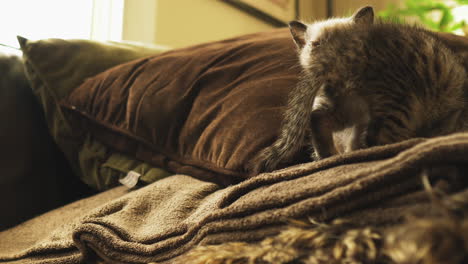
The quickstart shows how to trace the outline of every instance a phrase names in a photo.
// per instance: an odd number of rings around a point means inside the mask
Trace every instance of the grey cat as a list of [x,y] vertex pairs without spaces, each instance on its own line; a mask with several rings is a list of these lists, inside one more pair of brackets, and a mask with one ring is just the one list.
[[433,32],[414,26],[375,21],[372,7],[360,8],[351,18],[326,20],[309,25],[296,21],[290,22],[290,30],[298,49],[299,59],[303,72],[297,87],[291,91],[279,137],[273,144],[265,149],[252,161],[253,171],[257,173],[276,169],[282,163],[290,162],[293,156],[306,145],[310,145],[313,151],[311,157],[316,160],[366,147],[393,143],[415,137],[431,137],[463,130],[467,127],[466,120],[467,95],[465,91],[467,74],[461,62],[442,42]]

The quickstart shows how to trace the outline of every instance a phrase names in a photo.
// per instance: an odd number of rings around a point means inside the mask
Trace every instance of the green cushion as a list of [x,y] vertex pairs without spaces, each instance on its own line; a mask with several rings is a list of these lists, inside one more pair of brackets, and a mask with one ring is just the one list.
[[145,173],[151,171],[151,176],[142,176],[141,180],[155,179],[165,176],[166,172],[155,169],[158,173],[154,176],[155,172],[150,170],[148,165],[117,153],[113,153],[103,145],[93,139],[85,132],[81,132],[71,128],[69,117],[64,115],[58,103],[62,99],[87,79],[112,67],[132,60],[156,54],[166,51],[167,47],[129,43],[103,42],[84,40],[48,39],[33,41],[18,37],[23,54],[26,72],[32,88],[44,111],[46,120],[50,133],[70,164],[75,174],[81,178],[85,183],[100,190],[105,189],[116,184],[116,179],[120,178],[125,172],[116,172],[120,170],[144,168]]
[[110,151],[107,147],[87,134],[78,154],[79,160],[80,168],[86,169],[86,175],[82,179],[88,184],[99,190],[105,190],[110,188],[119,184],[119,180],[125,177],[131,171],[135,172],[141,175],[139,179],[141,183],[150,183],[170,175],[171,174],[162,169],[154,167],[144,162],[139,161],[129,156],[123,154]]

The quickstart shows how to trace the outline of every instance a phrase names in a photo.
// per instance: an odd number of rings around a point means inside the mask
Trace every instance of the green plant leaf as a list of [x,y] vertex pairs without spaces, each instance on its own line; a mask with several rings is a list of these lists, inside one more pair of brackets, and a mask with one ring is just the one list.
[[460,21],[462,22],[456,23],[454,24],[449,27],[448,27],[446,31],[448,32],[452,32],[462,28],[466,25],[466,22],[464,21]]
[[[452,11],[453,9],[461,5],[468,5],[468,0],[455,0],[455,3],[448,4],[437,0],[405,0],[403,8],[398,8],[393,4],[388,5],[387,9],[377,13],[380,17],[393,20],[394,21],[404,21],[404,18],[413,17],[427,27],[434,30],[450,32],[462,28],[465,23],[456,23]],[[436,12],[441,12],[440,20],[433,17],[433,13]]]
[[443,12],[442,16],[439,23],[439,28],[444,31],[448,26],[449,24],[453,22],[454,18],[449,9],[444,9]]

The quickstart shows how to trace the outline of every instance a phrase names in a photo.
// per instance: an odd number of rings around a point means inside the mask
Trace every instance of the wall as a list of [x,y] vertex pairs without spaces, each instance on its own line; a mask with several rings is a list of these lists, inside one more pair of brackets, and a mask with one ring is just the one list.
[[125,0],[124,5],[123,25],[122,34],[122,39],[147,43],[151,43],[156,44],[156,27],[157,5],[157,1],[153,0]]
[[354,13],[354,11],[360,7],[367,6],[372,6],[376,12],[377,12],[386,8],[390,3],[397,4],[403,1],[395,0],[355,0],[351,1],[347,0],[334,0],[333,13],[333,15],[338,16],[347,16],[353,13]]
[[307,0],[300,0],[299,3],[299,16],[300,20],[307,22],[312,22],[312,21],[325,19],[327,16],[327,7],[326,0],[317,0],[313,1]]
[[160,44],[175,47],[181,47],[204,42],[223,39],[239,35],[255,32],[271,30],[273,26],[251,16],[230,5],[218,0],[125,0],[123,36],[123,40],[128,40]]
[[[246,13],[220,0],[125,0],[123,39],[149,43],[161,44],[176,48],[214,40],[218,40],[249,33],[271,30],[273,26]],[[376,12],[387,7],[389,3],[401,3],[403,0],[333,0],[332,11],[333,16],[346,16],[352,14],[357,8],[368,5],[373,6]],[[299,19],[309,22],[327,17],[327,0],[299,0]]]
[[[402,0],[337,0],[333,0],[332,5],[331,12],[332,16],[337,17],[349,16],[351,14],[356,10],[361,7],[369,5],[373,7],[376,12],[384,9],[391,3],[398,5],[402,3]],[[299,14],[301,19],[305,21],[311,22],[315,20],[319,20],[327,18],[327,8],[328,8],[326,0],[300,0],[300,10]]]

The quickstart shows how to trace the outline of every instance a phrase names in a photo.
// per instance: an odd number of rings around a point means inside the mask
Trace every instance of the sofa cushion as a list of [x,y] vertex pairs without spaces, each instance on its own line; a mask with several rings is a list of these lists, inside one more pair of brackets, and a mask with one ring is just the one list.
[[1,170],[0,179],[0,231],[15,224],[76,199],[89,192],[86,187],[75,182],[71,171],[48,132],[42,109],[34,96],[24,73],[21,57],[15,52],[6,51],[0,55],[0,108],[0,165]]
[[300,69],[296,62],[296,51],[287,29],[281,29],[268,32],[258,33],[171,51],[158,55],[130,62],[113,68],[90,79],[71,92],[61,104],[71,112],[70,119],[78,119],[73,128],[89,131],[100,141],[115,149],[176,173],[183,173],[227,184],[247,178],[249,174],[246,164],[263,148],[273,141],[279,129],[281,115],[289,90],[295,86]]
[[[121,157],[120,153],[112,152],[105,146],[95,141],[85,132],[70,126],[69,121],[63,114],[58,104],[59,100],[63,98],[88,78],[116,65],[153,54],[159,53],[168,49],[166,47],[128,43],[108,42],[101,42],[85,40],[48,39],[33,41],[18,37],[25,61],[26,71],[32,87],[44,111],[46,120],[50,133],[70,164],[74,172],[78,176],[86,183],[96,189],[102,190],[113,186],[125,172],[118,173],[115,169],[111,175],[108,170],[105,175],[101,175],[101,166],[105,163],[109,164],[109,160],[117,160],[111,156],[115,154]],[[167,174],[161,172],[161,177]]]

